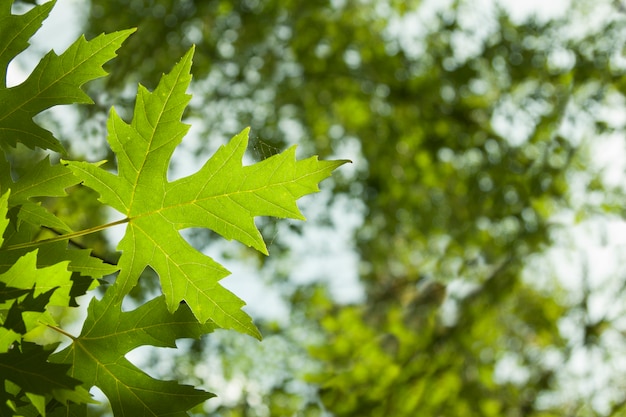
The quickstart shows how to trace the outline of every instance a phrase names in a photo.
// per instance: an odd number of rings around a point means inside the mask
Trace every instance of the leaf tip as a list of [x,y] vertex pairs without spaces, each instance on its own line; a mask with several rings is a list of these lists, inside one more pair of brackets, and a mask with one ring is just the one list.
[[261,341],[263,340],[263,336],[260,331],[256,325],[252,324],[252,325],[248,330],[247,328],[246,334],[247,334],[256,339],[259,341]]
[[191,65],[193,61],[193,57],[195,52],[195,44],[192,44],[192,45],[182,58],[181,57],[180,63],[187,63],[190,65]]

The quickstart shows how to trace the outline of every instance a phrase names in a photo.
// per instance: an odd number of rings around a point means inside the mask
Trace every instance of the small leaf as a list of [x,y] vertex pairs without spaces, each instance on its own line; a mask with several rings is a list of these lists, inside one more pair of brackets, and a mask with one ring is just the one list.
[[[65,151],[59,141],[48,131],[35,124],[33,117],[45,110],[57,105],[76,103],[92,103],[91,99],[82,91],[81,86],[86,82],[106,75],[102,65],[116,56],[116,52],[122,43],[135,29],[103,34],[89,41],[82,36],[62,54],[58,55],[51,51],[41,60],[25,82],[17,86],[9,88],[0,85],[0,145],[15,147],[18,142],[32,148],[36,147],[61,152]],[[10,22],[14,23],[7,31],[7,35],[16,32],[17,39],[13,42],[9,38],[9,45],[0,51],[0,63],[13,59],[14,53],[24,46],[26,35],[30,36],[45,17],[51,5],[39,10],[36,14],[32,15],[31,24],[25,28],[19,26],[20,22],[16,21],[5,1],[0,10],[0,22]]]
[[212,394],[170,381],[155,380],[137,368],[125,358],[126,354],[139,346],[148,345],[163,347],[176,347],[175,340],[181,338],[198,338],[214,329],[214,323],[200,324],[185,305],[172,314],[168,312],[162,296],[147,302],[135,310],[122,313],[120,304],[115,302],[113,291],[109,289],[101,301],[95,299],[91,301],[81,335],[73,341],[72,345],[52,358],[56,361],[72,364],[71,375],[83,381],[87,389],[94,385],[100,388],[110,401],[115,415],[138,416],[148,415],[155,416],[187,416],[187,410],[213,396]]

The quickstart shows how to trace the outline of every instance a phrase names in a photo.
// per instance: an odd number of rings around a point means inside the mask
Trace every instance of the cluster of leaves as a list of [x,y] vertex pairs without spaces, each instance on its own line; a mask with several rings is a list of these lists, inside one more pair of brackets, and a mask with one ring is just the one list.
[[[261,335],[249,316],[240,309],[245,303],[218,283],[229,271],[190,245],[178,232],[189,227],[208,228],[230,240],[235,239],[267,255],[267,248],[253,220],[257,216],[304,219],[295,202],[301,196],[318,191],[318,183],[346,161],[320,161],[315,157],[296,161],[294,147],[252,166],[242,166],[242,158],[247,147],[248,129],[217,150],[197,173],[169,183],[167,172],[172,154],[190,127],[180,121],[191,96],[185,94],[191,80],[192,47],[151,92],[140,85],[132,120],[128,124],[112,109],[108,121],[108,141],[117,159],[117,173],[103,169],[102,164],[70,160],[60,142],[32,119],[43,111],[57,105],[92,102],[80,87],[89,81],[107,74],[101,66],[112,58],[133,29],[104,34],[87,41],[83,36],[60,55],[49,52],[21,85],[6,87],[7,65],[23,50],[54,6],[53,1],[32,8],[24,14],[12,14],[13,0],[0,0],[0,71],[0,143],[3,151],[0,170],[0,415],[84,415],[91,398],[88,392],[95,385],[107,396],[116,415],[186,415],[186,411],[213,395],[178,382],[155,380],[129,362],[124,355],[140,346],[175,347],[177,338],[198,338],[218,328],[233,329],[260,339]],[[68,188],[90,187],[100,195],[99,202],[120,212],[120,220],[75,231],[71,222],[46,207],[48,199],[66,197]],[[78,238],[123,223],[127,229],[117,248],[122,253],[117,264],[105,262],[77,243]],[[65,309],[78,306],[77,297],[105,282],[103,278],[118,273],[113,285],[106,286],[102,299],[92,298],[79,337],[64,330],[54,308]],[[162,294],[130,311],[122,311],[122,300],[138,283],[139,277],[148,266],[159,275]],[[57,344],[50,343],[50,333],[67,336],[71,344],[56,353]],[[18,170],[11,165],[19,151],[31,153],[29,162]],[[48,152],[42,159],[36,150]],[[65,159],[56,162],[59,152]]]

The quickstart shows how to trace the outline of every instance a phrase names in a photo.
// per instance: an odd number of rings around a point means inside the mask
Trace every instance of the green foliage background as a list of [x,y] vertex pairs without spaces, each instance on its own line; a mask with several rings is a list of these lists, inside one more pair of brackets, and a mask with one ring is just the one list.
[[[152,90],[173,62],[195,44],[193,99],[185,115],[199,126],[197,154],[248,126],[267,147],[280,149],[295,142],[311,153],[352,158],[355,167],[333,176],[335,197],[329,198],[329,213],[343,201],[364,209],[362,224],[354,231],[353,244],[359,256],[358,273],[365,297],[349,306],[336,301],[323,284],[293,285],[288,231],[269,220],[259,223],[266,238],[272,238],[269,261],[236,248],[237,262],[250,262],[289,305],[289,318],[274,322],[255,317],[266,338],[262,343],[219,332],[181,348],[167,366],[155,366],[153,372],[200,384],[219,395],[194,411],[200,415],[243,416],[324,415],[353,416],[475,415],[484,416],[617,416],[624,414],[624,291],[624,269],[618,264],[602,278],[595,255],[613,242],[624,213],[623,177],[612,181],[598,160],[616,141],[623,151],[624,121],[610,114],[623,114],[625,15],[620,1],[576,1],[560,18],[516,20],[499,7],[481,9],[470,1],[453,2],[434,13],[420,1],[166,1],[91,0],[84,28],[88,38],[130,27],[139,28],[109,67],[111,75],[87,86],[96,106],[78,108],[85,126],[98,126],[99,115],[115,103],[122,115],[132,114],[133,87],[139,81]],[[339,228],[342,219],[327,215],[290,229],[306,236],[308,228]],[[81,131],[62,141],[70,151],[82,149],[78,142],[91,132]],[[195,230],[194,241],[202,246],[215,236]],[[220,393],[220,385],[238,391],[232,398]],[[66,202],[54,201],[54,210],[64,211]],[[104,241],[99,243],[102,256],[109,258]],[[160,353],[154,352],[154,364],[164,361]],[[341,273],[322,281],[342,281]],[[619,246],[609,253],[620,260]]]

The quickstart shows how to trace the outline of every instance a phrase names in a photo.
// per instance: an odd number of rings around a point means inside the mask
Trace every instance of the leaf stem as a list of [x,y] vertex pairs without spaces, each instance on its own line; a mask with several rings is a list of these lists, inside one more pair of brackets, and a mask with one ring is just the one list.
[[76,337],[68,333],[62,329],[58,327],[45,323],[47,327],[59,333],[64,335],[69,338],[73,340],[76,340]]
[[[82,244],[74,239],[69,239],[67,244],[75,246],[77,249],[86,250],[91,250],[90,256],[98,259],[105,263],[112,265],[117,265],[116,262],[106,258],[105,256],[95,253],[92,249],[87,247],[87,246]],[[50,227],[44,226],[42,225],[41,227],[59,236],[63,235],[63,233],[56,230]]]
[[43,244],[72,239],[97,232],[111,227],[129,222],[130,220],[128,217],[123,219],[102,225],[97,226],[72,233],[64,234],[50,238],[36,241],[28,242],[12,245],[10,245],[0,249],[0,251],[6,251],[23,249],[28,248],[33,248]]

